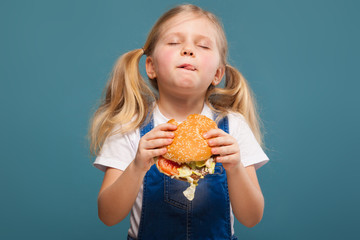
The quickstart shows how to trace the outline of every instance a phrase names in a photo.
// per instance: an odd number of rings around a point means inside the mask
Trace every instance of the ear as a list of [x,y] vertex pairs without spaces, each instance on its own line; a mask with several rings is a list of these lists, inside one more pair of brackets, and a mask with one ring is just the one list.
[[155,79],[156,77],[156,73],[154,64],[153,60],[149,55],[146,59],[145,63],[146,71],[147,74],[150,79]]
[[215,74],[214,79],[212,82],[212,85],[216,86],[217,85],[220,83],[225,73],[225,66],[223,65],[221,65],[217,70]]

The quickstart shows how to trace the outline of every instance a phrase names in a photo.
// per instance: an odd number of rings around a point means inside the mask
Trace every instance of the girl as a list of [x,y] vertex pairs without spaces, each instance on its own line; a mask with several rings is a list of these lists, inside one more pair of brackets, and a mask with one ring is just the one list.
[[[116,64],[106,88],[106,95],[101,105],[93,117],[90,131],[92,151],[97,155],[94,165],[106,173],[98,196],[98,216],[106,225],[111,226],[120,222],[131,212],[128,239],[236,239],[233,228],[234,216],[247,227],[254,227],[263,217],[264,201],[255,170],[265,164],[269,160],[261,148],[262,140],[254,99],[246,81],[238,71],[227,63],[227,43],[222,26],[219,21],[213,14],[193,5],[180,5],[166,12],[154,25],[143,48],[131,51],[123,55]],[[188,187],[186,183],[172,179],[158,172],[153,159],[165,153],[174,136],[173,132],[177,127],[166,122],[171,119],[181,122],[190,114],[201,114],[221,121],[218,129],[209,130],[204,136],[216,157],[217,163],[215,173],[200,180],[193,201],[188,201],[181,193]],[[150,89],[139,73],[139,61],[142,55],[146,55],[146,72],[154,90]],[[221,81],[225,74],[225,88],[216,88]]]

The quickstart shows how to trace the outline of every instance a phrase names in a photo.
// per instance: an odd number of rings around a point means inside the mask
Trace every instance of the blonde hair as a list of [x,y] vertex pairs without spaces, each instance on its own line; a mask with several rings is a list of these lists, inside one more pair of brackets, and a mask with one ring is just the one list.
[[[152,109],[152,103],[156,100],[156,96],[144,80],[139,71],[139,61],[143,54],[151,57],[166,22],[175,17],[181,14],[188,13],[207,18],[215,27],[218,33],[218,46],[220,54],[221,62],[225,67],[225,84],[224,88],[218,88],[211,85],[208,90],[205,101],[211,108],[221,116],[225,116],[229,112],[237,112],[242,114],[249,125],[259,144],[263,146],[262,136],[260,128],[260,120],[256,108],[256,104],[254,96],[246,80],[238,70],[227,63],[227,54],[228,48],[226,39],[222,24],[215,15],[194,5],[188,4],[184,4],[171,9],[162,15],[154,25],[149,34],[147,40],[142,49],[137,49],[126,53],[119,58],[114,67],[109,80],[105,88],[106,93],[102,100],[91,121],[89,132],[91,153],[97,155],[101,149],[105,139],[111,135],[119,133],[124,133],[135,130],[145,121],[147,115]],[[151,84],[156,90],[158,89],[156,79],[149,79]],[[115,132],[115,126],[120,126]]]

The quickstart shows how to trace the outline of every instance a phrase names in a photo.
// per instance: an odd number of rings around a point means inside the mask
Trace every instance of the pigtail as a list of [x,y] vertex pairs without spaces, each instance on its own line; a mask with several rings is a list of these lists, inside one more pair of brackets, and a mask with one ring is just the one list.
[[[100,106],[95,113],[91,121],[89,135],[91,144],[90,147],[92,154],[97,155],[101,149],[102,145],[107,137],[110,135],[118,133],[124,133],[136,129],[146,118],[150,104],[155,99],[154,95],[142,77],[139,71],[139,61],[144,53],[143,49],[137,49],[124,54],[117,60],[105,89],[106,93],[101,102]],[[114,130],[115,125],[119,125],[121,128]]]
[[222,116],[230,111],[237,112],[242,114],[249,125],[255,137],[260,145],[263,146],[262,136],[260,126],[260,119],[257,112],[257,108],[255,98],[253,93],[249,86],[247,81],[239,71],[235,68],[227,64],[225,71],[225,88],[216,88],[212,87],[208,92],[207,100],[214,109],[213,110],[217,112]]

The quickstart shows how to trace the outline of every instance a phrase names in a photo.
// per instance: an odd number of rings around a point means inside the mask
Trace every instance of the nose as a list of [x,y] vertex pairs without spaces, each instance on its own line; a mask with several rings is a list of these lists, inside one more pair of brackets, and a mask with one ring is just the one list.
[[185,48],[181,50],[181,56],[186,56],[195,57],[195,54],[193,50],[192,52],[192,50],[188,48]]

